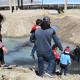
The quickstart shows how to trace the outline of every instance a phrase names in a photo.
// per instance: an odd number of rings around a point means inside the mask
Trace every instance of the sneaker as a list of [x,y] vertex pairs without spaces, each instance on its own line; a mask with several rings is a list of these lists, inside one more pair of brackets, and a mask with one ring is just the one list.
[[51,74],[47,73],[45,73],[44,76],[47,76],[51,78],[53,77]]

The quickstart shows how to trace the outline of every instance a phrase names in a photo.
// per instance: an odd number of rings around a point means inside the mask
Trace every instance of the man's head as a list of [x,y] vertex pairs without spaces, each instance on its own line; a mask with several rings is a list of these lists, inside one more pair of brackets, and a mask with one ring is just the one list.
[[46,16],[44,17],[43,18],[43,22],[42,20],[41,28],[45,30],[46,29],[50,28],[50,18]]
[[50,23],[50,18],[48,16],[44,16],[46,17],[43,17],[43,21],[47,21],[46,22]]

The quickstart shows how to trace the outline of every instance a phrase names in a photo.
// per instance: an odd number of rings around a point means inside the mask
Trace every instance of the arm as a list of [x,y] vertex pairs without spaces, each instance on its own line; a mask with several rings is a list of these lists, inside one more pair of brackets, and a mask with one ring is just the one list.
[[56,34],[55,30],[54,32],[53,30],[53,35],[52,36],[55,43],[62,52],[63,50],[63,48],[61,43],[60,40]]
[[68,60],[68,64],[71,64],[71,59],[69,55]]
[[33,32],[30,37],[30,40],[33,44],[35,41],[35,33]]
[[8,50],[1,41],[0,44],[0,48],[2,48],[3,52],[6,53],[8,52]]
[[36,48],[35,43],[32,49],[31,54],[31,55],[33,59],[35,59],[34,52],[35,54]]

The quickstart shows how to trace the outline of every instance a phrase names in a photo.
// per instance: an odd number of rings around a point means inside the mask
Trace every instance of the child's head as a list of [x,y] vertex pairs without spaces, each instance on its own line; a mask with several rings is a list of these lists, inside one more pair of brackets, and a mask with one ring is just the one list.
[[79,48],[79,45],[76,45],[76,48]]
[[55,43],[52,47],[52,49],[58,48],[57,47],[57,45]]
[[67,55],[68,54],[70,53],[70,48],[71,47],[67,46],[64,51]]
[[41,26],[42,20],[41,19],[37,19],[36,21],[36,25],[37,25]]

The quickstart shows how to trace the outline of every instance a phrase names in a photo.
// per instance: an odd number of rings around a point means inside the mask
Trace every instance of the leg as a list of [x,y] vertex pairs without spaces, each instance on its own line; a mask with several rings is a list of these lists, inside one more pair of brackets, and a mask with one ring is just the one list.
[[64,75],[66,75],[68,71],[68,67],[69,66],[65,65],[64,70]]
[[0,63],[0,68],[2,64],[1,65],[1,60]]
[[55,67],[56,69],[55,62],[54,60],[50,60],[47,68],[47,73],[51,74],[54,73],[55,73]]
[[47,58],[49,63],[46,71],[47,73],[52,74],[54,72],[55,72],[56,65],[55,60],[55,58],[52,53],[48,53],[47,55],[46,53],[46,58]]
[[43,57],[39,56],[41,57],[38,57],[38,64],[39,72],[39,76],[43,76],[44,72],[44,61]]
[[0,61],[1,65],[5,63],[4,60],[4,54],[2,49],[0,47]]
[[63,74],[64,68],[62,64],[60,64],[61,69],[60,72],[61,76]]

